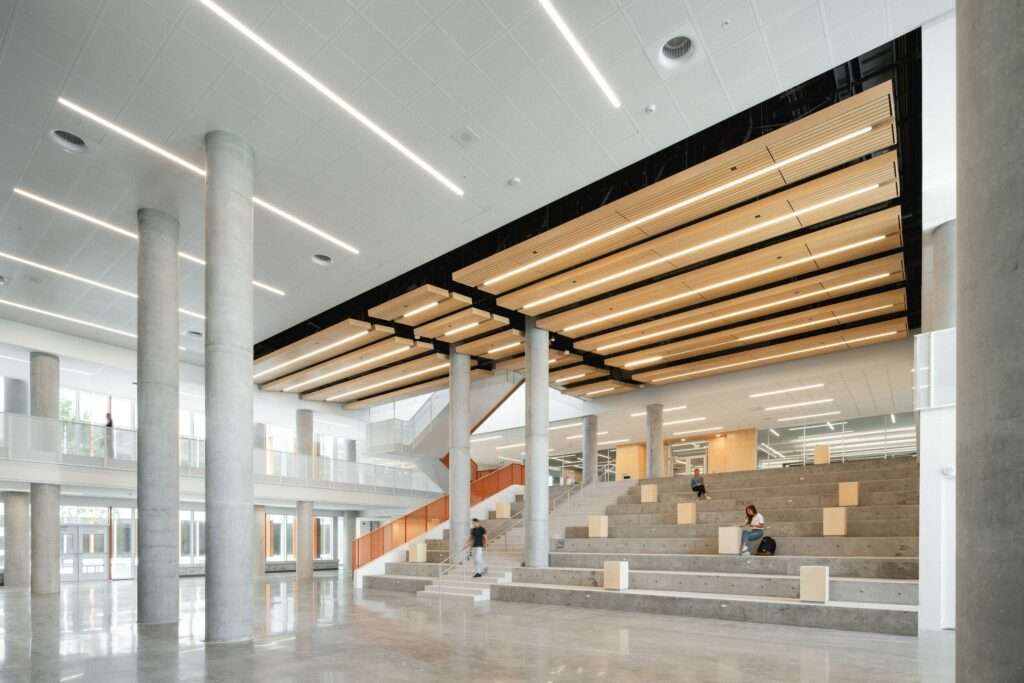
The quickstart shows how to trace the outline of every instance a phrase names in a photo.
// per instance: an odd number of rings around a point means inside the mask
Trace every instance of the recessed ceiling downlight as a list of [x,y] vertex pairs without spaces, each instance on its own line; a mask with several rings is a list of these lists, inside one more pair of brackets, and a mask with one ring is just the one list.
[[60,129],[53,129],[50,133],[52,139],[63,149],[69,153],[80,153],[87,150],[87,146],[83,138],[69,131]]
[[684,58],[692,52],[693,46],[692,40],[688,36],[679,35],[671,38],[665,42],[662,48],[662,55],[668,59],[673,60],[679,60]]
[[319,266],[330,266],[333,262],[333,258],[327,254],[317,253],[312,256],[311,259],[313,263]]

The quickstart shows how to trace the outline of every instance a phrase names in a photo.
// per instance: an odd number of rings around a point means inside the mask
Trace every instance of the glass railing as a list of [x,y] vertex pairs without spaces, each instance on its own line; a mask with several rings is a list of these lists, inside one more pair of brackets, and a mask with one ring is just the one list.
[[420,434],[444,411],[448,404],[448,389],[432,392],[411,415],[402,409],[402,403],[408,403],[408,398],[373,408],[367,428],[368,441],[371,451],[389,451],[402,450],[412,445]]
[[[2,413],[0,421],[0,459],[128,470],[134,470],[137,457],[137,431],[14,414]],[[391,467],[269,450],[253,450],[254,477],[257,482],[271,482],[301,486],[325,487],[345,490],[436,495],[441,489],[418,470]],[[203,476],[205,465],[205,440],[179,437],[179,470],[182,476]]]

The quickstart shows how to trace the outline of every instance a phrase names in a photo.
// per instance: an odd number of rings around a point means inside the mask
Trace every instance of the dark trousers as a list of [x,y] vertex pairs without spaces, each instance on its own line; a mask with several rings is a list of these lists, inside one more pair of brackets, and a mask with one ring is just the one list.
[[706,490],[704,485],[699,485],[692,488],[693,491],[697,493],[699,499],[706,495]]

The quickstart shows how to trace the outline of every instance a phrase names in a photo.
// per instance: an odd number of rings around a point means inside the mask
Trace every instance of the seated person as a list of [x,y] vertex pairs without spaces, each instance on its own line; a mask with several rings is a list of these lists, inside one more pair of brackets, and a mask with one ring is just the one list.
[[704,482],[704,479],[699,468],[694,468],[690,481],[691,490],[698,494],[697,495],[698,501],[702,498],[710,501],[710,497],[707,494]]
[[746,523],[746,528],[742,533],[742,539],[740,551],[740,555],[750,555],[749,544],[762,538],[764,534],[765,521],[763,515],[758,512],[756,506],[751,504],[745,507]]

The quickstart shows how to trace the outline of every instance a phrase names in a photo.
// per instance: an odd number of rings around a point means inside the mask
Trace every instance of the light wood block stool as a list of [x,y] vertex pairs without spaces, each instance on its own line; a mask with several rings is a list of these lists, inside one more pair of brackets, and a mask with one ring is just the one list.
[[512,517],[511,508],[511,503],[504,503],[500,502],[496,504],[495,511],[495,517],[498,519],[509,519]]
[[838,485],[838,504],[840,507],[855,506],[859,506],[859,482],[854,481],[852,482],[840,482]]
[[604,561],[604,570],[603,585],[606,590],[614,590],[623,591],[628,590],[629,584],[629,577],[628,562],[624,561]]
[[847,536],[847,508],[843,507],[827,507],[823,509],[823,536]]
[[425,563],[427,560],[427,547],[425,543],[417,543],[410,546],[408,550],[408,562],[413,563]]
[[742,527],[736,526],[718,527],[718,554],[728,554],[737,555],[740,551],[742,540]]
[[677,525],[689,525],[696,524],[697,516],[696,503],[692,502],[677,503]]
[[649,484],[647,485],[641,485],[641,503],[658,503],[658,486],[655,484]]
[[590,515],[588,518],[588,538],[608,538],[608,516],[604,515]]
[[826,603],[829,599],[829,566],[800,566],[800,601],[807,602]]
[[830,446],[825,444],[820,444],[815,446],[814,462],[816,465],[829,464],[830,462]]

